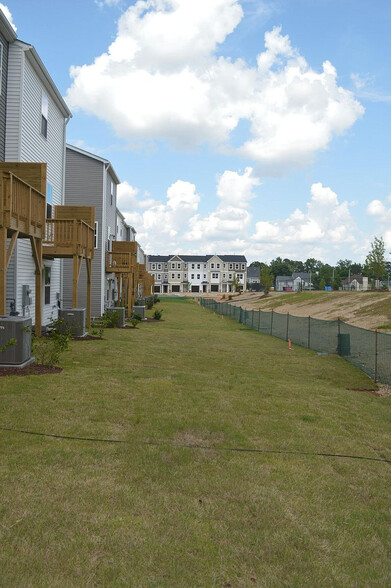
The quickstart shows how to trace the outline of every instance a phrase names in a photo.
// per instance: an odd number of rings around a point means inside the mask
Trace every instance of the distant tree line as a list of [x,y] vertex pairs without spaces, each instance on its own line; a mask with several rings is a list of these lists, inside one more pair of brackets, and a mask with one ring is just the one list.
[[[250,267],[260,267],[261,285],[270,287],[271,276],[274,284],[277,276],[290,276],[294,273],[302,272],[311,273],[311,282],[314,289],[323,289],[328,286],[338,290],[343,280],[356,274],[367,276],[373,285],[377,280],[382,281],[388,281],[391,276],[391,262],[386,261],[386,253],[383,239],[375,237],[364,264],[359,263],[348,259],[340,260],[334,266],[323,262],[314,258],[309,258],[305,261],[277,257],[268,264],[263,262],[255,261],[250,264]],[[263,284],[262,276],[267,283]]]

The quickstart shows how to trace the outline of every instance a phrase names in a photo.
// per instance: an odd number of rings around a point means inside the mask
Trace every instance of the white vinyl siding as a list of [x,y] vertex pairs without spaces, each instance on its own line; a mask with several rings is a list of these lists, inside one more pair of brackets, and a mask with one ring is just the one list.
[[[28,55],[18,43],[13,43],[9,50],[9,72],[6,147],[6,160],[26,162],[47,162],[47,180],[53,189],[53,205],[62,205],[63,170],[65,139],[65,126],[64,117],[49,91],[38,76],[30,62]],[[34,323],[35,317],[35,267],[29,240],[18,240],[14,252],[17,271],[7,272],[7,278],[14,281],[14,290],[16,297],[16,309],[22,314],[22,284],[31,286],[33,302],[30,312]],[[51,295],[50,304],[43,306],[42,324],[46,324],[57,317],[57,304],[56,293],[60,293],[61,283],[61,260],[57,259],[51,263]],[[50,122],[50,131],[46,140],[41,134],[42,92],[48,96],[48,118]]]

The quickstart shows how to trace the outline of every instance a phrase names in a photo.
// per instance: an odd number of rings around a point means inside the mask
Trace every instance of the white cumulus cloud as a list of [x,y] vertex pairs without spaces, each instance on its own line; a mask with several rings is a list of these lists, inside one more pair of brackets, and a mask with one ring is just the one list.
[[391,248],[391,232],[390,228],[391,222],[391,206],[387,203],[391,203],[391,195],[389,195],[386,200],[386,202],[382,202],[381,200],[377,199],[372,200],[369,204],[367,208],[367,214],[373,217],[377,221],[378,225],[378,232],[384,234],[384,240],[386,248],[389,249]]
[[0,3],[0,9],[3,13],[9,22],[12,28],[13,28],[16,33],[17,29],[17,28],[13,22],[13,19],[12,14],[10,10],[7,5]]
[[[264,46],[257,57],[257,64],[254,68],[243,60],[218,56],[218,49],[243,19],[243,10],[239,0],[138,0],[125,11],[118,22],[117,36],[106,52],[96,58],[93,63],[71,67],[72,86],[68,89],[67,99],[73,110],[81,109],[110,123],[119,137],[129,141],[146,140],[168,140],[178,149],[192,147],[207,142],[224,151],[234,151],[251,160],[262,173],[278,174],[294,166],[302,166],[310,162],[318,151],[326,149],[333,138],[349,129],[364,111],[351,92],[337,85],[337,71],[327,60],[319,71],[314,71],[278,27],[266,33]],[[249,132],[237,149],[232,146],[231,135],[242,120],[249,122]]]
[[280,255],[300,259],[304,259],[309,256],[324,257],[331,251],[355,246],[358,233],[357,228],[350,211],[350,204],[346,201],[340,203],[337,194],[328,187],[324,186],[320,183],[314,183],[311,187],[311,198],[305,211],[298,209],[294,210],[287,218],[276,221],[263,220],[256,223],[255,233],[250,238],[256,251],[263,252],[264,258],[268,256],[268,252],[273,257]]

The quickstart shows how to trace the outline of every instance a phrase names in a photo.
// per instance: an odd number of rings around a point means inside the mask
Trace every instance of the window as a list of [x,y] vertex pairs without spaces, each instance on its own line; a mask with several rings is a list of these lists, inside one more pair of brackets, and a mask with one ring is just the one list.
[[172,269],[175,269],[176,268],[176,264],[174,263],[172,263],[171,266]]
[[245,265],[243,262],[241,265],[241,269],[244,270],[245,269]]
[[214,269],[214,263],[211,263],[211,269]]
[[207,277],[205,273],[203,276],[204,279],[207,279],[205,278]]
[[227,278],[226,277],[226,275],[224,272],[223,274],[223,279]]
[[220,269],[220,264],[218,264],[220,263],[216,264],[216,268],[219,269]]
[[160,280],[161,280],[161,274],[157,274],[157,279]]
[[110,184],[110,204],[113,205],[115,193],[115,189],[114,187],[115,185],[113,181],[111,179]]
[[157,267],[158,270],[161,270],[162,269],[161,264],[158,264]]
[[199,281],[200,277],[200,274],[197,274],[197,278]]
[[46,218],[51,219],[52,217],[52,198],[53,190],[52,186],[48,183],[47,182],[46,193]]
[[177,278],[180,279],[181,278],[181,274],[177,274]]
[[111,245],[111,229],[108,225],[107,230],[107,251],[111,252],[110,251],[112,250]]
[[232,270],[233,269],[233,265],[231,262],[229,265],[229,269]]
[[218,279],[219,276],[218,273],[212,273],[212,279]]
[[181,269],[181,264],[179,263],[178,262],[177,267],[178,270]]
[[232,274],[229,274],[229,280],[232,280]]
[[44,270],[44,293],[45,305],[46,305],[50,304],[50,300],[51,296],[50,297],[51,277],[51,268],[45,265]]
[[174,279],[175,279],[175,274],[171,274],[171,278]]
[[187,269],[187,263],[184,263],[184,269]]
[[184,274],[184,278],[187,279],[187,274]]
[[95,221],[94,228],[94,248],[97,249],[98,247],[98,221]]
[[195,265],[194,263],[191,265],[191,269],[195,269]]
[[200,269],[200,264],[197,264],[197,269]]
[[154,264],[153,263],[151,267],[153,271],[154,270],[156,269],[156,265]]
[[165,273],[164,278],[167,282],[168,278],[168,275],[166,274]]
[[194,279],[194,274],[191,274],[191,279]]
[[235,268],[236,270],[239,269],[239,264],[235,264]]
[[48,99],[47,95],[43,92],[42,91],[41,113],[41,133],[46,139],[47,137],[48,123]]
[[204,269],[206,269],[207,265],[205,263],[204,265]]

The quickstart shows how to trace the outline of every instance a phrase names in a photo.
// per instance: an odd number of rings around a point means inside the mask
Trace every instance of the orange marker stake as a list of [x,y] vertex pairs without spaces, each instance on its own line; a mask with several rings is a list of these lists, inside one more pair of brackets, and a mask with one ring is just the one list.
[[288,349],[291,350],[292,350],[291,341],[291,339],[289,339],[288,342]]

